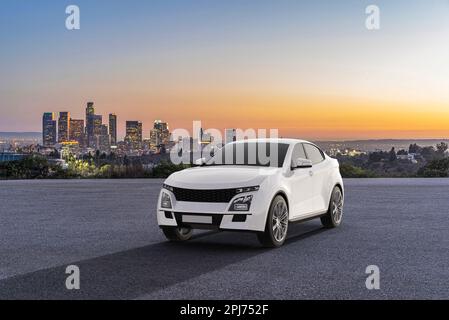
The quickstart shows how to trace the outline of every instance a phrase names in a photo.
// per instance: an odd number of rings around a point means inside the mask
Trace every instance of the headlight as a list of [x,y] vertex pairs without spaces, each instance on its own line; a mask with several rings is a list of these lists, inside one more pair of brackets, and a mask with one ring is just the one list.
[[236,189],[236,193],[238,194],[241,193],[245,193],[250,192],[257,191],[259,190],[259,186],[253,186],[251,187],[244,187]]
[[165,184],[163,184],[163,188],[169,190],[169,191],[173,192],[173,187]]
[[249,211],[253,197],[252,195],[246,195],[248,196],[243,196],[235,199],[232,203],[230,209],[230,211]]
[[163,192],[161,198],[161,207],[167,209],[171,209],[172,207],[170,196],[167,193]]

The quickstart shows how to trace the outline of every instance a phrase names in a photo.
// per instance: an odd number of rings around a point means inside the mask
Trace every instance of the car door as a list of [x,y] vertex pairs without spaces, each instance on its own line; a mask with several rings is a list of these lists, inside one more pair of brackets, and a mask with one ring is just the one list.
[[304,143],[304,147],[307,159],[311,160],[313,165],[311,169],[312,180],[311,184],[311,188],[313,193],[312,197],[313,201],[312,202],[313,212],[324,212],[327,208],[327,204],[324,196],[326,188],[327,183],[326,178],[327,180],[327,165],[325,159],[324,153],[316,146],[308,143]]
[[[312,186],[313,181],[312,178],[312,168],[293,168],[289,180],[290,184],[289,184],[291,193],[290,198],[291,211],[290,215],[292,219],[296,219],[311,213],[314,209],[314,201],[313,196],[314,194]],[[299,143],[294,146],[292,153],[292,159],[302,158],[307,159],[305,151],[302,143]]]

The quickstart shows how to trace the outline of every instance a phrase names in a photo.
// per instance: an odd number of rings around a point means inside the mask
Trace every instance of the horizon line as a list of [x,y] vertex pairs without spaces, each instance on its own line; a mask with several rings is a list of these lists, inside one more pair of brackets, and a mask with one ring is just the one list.
[[[369,141],[393,141],[416,140],[426,141],[435,140],[449,140],[449,137],[425,138],[412,138],[414,137],[406,138],[390,138],[377,138],[365,139],[361,138],[361,139],[356,138],[342,139],[308,139],[310,140],[320,142],[348,142]],[[0,131],[0,134],[36,134],[43,135],[42,131]],[[297,137],[281,136],[278,138],[295,139],[300,139]]]

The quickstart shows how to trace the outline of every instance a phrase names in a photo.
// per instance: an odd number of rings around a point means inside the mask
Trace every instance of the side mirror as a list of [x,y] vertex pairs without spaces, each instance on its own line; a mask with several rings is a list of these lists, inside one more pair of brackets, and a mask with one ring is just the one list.
[[292,160],[292,169],[305,168],[311,168],[312,166],[313,165],[311,160],[302,158],[298,158],[294,160]]
[[202,165],[206,164],[206,158],[200,158],[196,160],[195,161],[195,165],[198,166],[204,166]]

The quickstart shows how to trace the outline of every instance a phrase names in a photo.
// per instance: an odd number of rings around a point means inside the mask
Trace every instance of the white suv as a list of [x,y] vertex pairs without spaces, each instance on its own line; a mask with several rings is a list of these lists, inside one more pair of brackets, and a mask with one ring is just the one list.
[[235,142],[226,145],[209,160],[201,159],[197,162],[198,166],[174,173],[165,181],[158,200],[157,211],[158,223],[168,240],[183,241],[190,239],[193,229],[242,230],[256,232],[261,244],[270,247],[279,247],[285,242],[289,223],[302,221],[312,218],[320,218],[324,226],[330,228],[339,226],[342,220],[344,199],[343,181],[340,174],[338,161],[328,156],[314,144],[308,141],[292,139],[255,139]]

